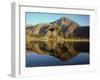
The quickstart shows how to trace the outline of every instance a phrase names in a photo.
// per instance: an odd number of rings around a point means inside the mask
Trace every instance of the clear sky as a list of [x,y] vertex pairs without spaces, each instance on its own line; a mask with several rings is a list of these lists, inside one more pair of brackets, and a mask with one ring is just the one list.
[[89,23],[90,21],[90,16],[88,15],[82,15],[76,14],[78,15],[74,14],[65,14],[51,13],[40,13],[36,12],[38,13],[34,12],[36,13],[32,12],[27,12],[25,13],[26,19],[25,17],[26,21],[26,25],[35,25],[39,23],[47,23],[52,22],[61,18],[62,17],[67,17],[74,21],[82,26],[87,26],[91,24]]

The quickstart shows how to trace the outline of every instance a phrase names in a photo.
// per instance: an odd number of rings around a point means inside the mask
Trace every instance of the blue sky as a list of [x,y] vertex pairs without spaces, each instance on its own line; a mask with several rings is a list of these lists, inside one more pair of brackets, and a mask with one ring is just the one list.
[[51,13],[44,13],[34,12],[36,13],[32,12],[27,12],[25,13],[26,17],[25,20],[26,18],[26,25],[31,25],[29,24],[34,25],[35,25],[39,23],[47,23],[52,22],[61,18],[62,17],[67,17],[74,21],[82,26],[88,26],[90,23],[89,24],[90,20],[90,16],[88,15],[82,15],[76,14],[78,15],[74,14],[65,14]]

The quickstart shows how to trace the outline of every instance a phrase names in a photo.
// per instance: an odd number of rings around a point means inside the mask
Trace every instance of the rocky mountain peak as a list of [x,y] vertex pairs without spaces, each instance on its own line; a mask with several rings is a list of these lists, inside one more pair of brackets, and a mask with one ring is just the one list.
[[62,17],[56,21],[57,25],[60,26],[64,25],[68,26],[73,22],[67,17]]
[[[37,34],[42,36],[45,36],[50,33],[51,34],[52,33],[52,36],[54,34],[55,31],[59,36],[64,37],[66,38],[72,34],[79,27],[81,26],[67,17],[62,17],[59,19],[54,21],[54,22],[50,22],[50,23],[42,23],[42,24],[37,24],[37,25],[35,25],[35,29],[34,30],[32,30],[32,34],[34,32],[34,34]],[[51,32],[51,33],[50,32]]]
[[63,21],[71,20],[67,17],[62,17],[58,20]]

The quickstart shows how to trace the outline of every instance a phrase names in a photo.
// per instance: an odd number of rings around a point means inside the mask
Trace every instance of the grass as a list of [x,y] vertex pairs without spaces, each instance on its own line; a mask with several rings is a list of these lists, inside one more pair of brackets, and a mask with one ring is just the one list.
[[89,39],[63,39],[63,41],[74,42],[89,42]]
[[36,41],[55,41],[59,40],[62,41],[75,42],[89,42],[89,39],[83,39],[79,38],[81,39],[73,38],[54,38],[42,37],[37,37],[39,38],[33,37],[33,39],[31,40]]

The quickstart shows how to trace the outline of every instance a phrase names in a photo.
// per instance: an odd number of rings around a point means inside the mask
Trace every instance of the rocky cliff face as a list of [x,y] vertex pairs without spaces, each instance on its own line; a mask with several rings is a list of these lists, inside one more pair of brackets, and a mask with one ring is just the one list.
[[80,27],[80,25],[73,21],[68,18],[64,17],[60,18],[60,19],[53,22],[50,24],[57,25],[59,28],[60,26],[60,29],[58,33],[58,35],[64,38],[66,38],[71,37],[73,32],[79,27]]
[[51,36],[59,36],[64,38],[68,38],[72,36],[74,31],[79,27],[80,27],[80,25],[73,21],[68,18],[64,17],[61,18],[55,21],[48,24],[46,23],[42,24],[38,24],[34,26],[32,26],[28,28],[26,28],[26,32],[30,34],[30,35],[37,36],[42,36],[42,37],[46,36],[50,37]]

